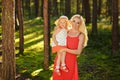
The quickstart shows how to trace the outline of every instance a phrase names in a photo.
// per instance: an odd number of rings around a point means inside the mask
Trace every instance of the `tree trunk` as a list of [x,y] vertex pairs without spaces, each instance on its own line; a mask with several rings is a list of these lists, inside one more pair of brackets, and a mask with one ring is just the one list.
[[107,17],[110,16],[112,16],[112,5],[111,7],[112,3],[112,0],[107,0],[106,4],[107,10],[106,9],[107,13]]
[[31,11],[30,2],[31,4],[30,0],[28,0],[28,13],[29,11],[28,15],[29,13],[29,18],[31,18]]
[[81,6],[80,2],[81,4],[80,0],[77,0],[77,14],[80,14],[81,13],[81,9],[80,4]]
[[23,27],[23,19],[22,6],[22,0],[17,0],[18,4],[17,3],[18,7],[17,5],[18,9],[18,14],[19,28],[19,38],[20,36],[19,45],[19,54],[22,54],[23,56],[24,48],[24,34],[23,30],[24,32]]
[[17,21],[18,19],[18,14],[17,3],[18,3],[17,0],[15,2],[15,31],[18,31],[19,29],[19,25]]
[[92,20],[92,36],[95,37],[96,37],[97,33],[97,0],[93,0],[93,7]]
[[118,38],[119,36],[119,32],[118,19],[118,0],[112,0],[112,18],[113,16],[112,20],[113,18],[112,22],[113,20],[112,27],[112,52],[113,54],[117,52],[119,49],[119,42]]
[[85,16],[84,12],[85,14],[84,5],[84,0],[80,0],[82,1],[82,8],[81,12],[82,11],[81,13],[84,17]]
[[60,0],[60,11],[61,13],[59,14],[65,14],[65,0]]
[[49,30],[48,21],[48,16],[49,18],[48,13],[48,0],[44,0],[44,10],[43,8],[44,16],[43,14],[44,20],[44,69],[47,70],[49,66],[49,50],[50,48],[49,45],[50,47],[49,42],[49,33],[48,28]]
[[65,0],[65,15],[69,17],[70,17],[71,11],[71,0]]
[[39,12],[39,0],[35,0],[35,17],[38,17],[40,13]]
[[[24,2],[25,4],[24,0],[22,0],[22,4],[23,12],[23,17],[25,13],[24,9],[25,11]],[[17,0],[15,0],[15,9],[17,4],[17,2],[16,4]],[[26,1],[27,0],[25,0],[25,1]]]
[[15,80],[16,69],[15,64],[15,41],[14,37],[15,38],[14,34],[15,30],[15,0],[2,0],[2,54],[3,52],[2,57],[2,80]]
[[83,0],[84,9],[85,15],[86,23],[90,23],[91,22],[90,13],[90,7],[89,0]]
[[48,3],[49,1],[48,8],[48,44],[49,50],[48,48],[49,52],[49,60],[48,58],[49,62],[51,59],[51,55],[50,54],[51,50],[50,43],[50,36],[51,28],[50,24],[51,26],[50,21],[51,9],[51,1],[49,0]]
[[41,2],[41,17],[43,17],[43,8],[44,0],[40,0]]
[[[2,61],[0,59],[0,71],[3,71],[2,70]],[[1,80],[1,72],[0,73],[0,80]]]
[[27,8],[25,8],[28,12],[29,20],[31,17],[31,12],[30,1],[32,0],[25,0],[25,7]]
[[98,14],[97,12],[99,18],[101,13],[101,8],[102,0],[98,0],[98,4],[99,2],[98,7],[98,12],[97,10]]
[[54,7],[53,12],[54,16],[57,16],[58,14],[58,7],[57,0],[53,0],[54,4]]

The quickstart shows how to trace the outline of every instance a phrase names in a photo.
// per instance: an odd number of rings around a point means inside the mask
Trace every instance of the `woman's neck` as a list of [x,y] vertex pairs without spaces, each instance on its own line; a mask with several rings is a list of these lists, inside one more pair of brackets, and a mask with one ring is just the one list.
[[78,36],[80,32],[79,31],[75,29],[71,29],[68,34],[70,36],[74,36],[72,37],[77,36]]
[[73,28],[72,30],[71,28],[71,31],[77,33],[75,32],[79,32],[79,31]]

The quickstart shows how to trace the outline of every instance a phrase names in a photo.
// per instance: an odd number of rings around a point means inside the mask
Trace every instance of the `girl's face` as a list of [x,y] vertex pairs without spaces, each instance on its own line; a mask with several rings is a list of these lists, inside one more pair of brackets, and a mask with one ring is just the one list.
[[74,19],[73,17],[72,24],[72,28],[77,29],[78,30],[81,23],[81,20],[79,18],[75,17]]
[[60,28],[66,28],[67,23],[66,20],[67,19],[61,19],[60,18],[59,23]]

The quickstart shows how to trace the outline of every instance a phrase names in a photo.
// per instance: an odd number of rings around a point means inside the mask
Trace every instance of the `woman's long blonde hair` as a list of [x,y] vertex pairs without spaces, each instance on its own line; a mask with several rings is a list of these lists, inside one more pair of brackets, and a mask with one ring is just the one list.
[[73,21],[74,18],[79,18],[81,20],[79,28],[79,31],[84,34],[85,38],[84,39],[83,47],[86,47],[87,45],[88,39],[88,35],[87,31],[83,17],[78,14],[75,15],[74,14],[70,20],[71,21]]

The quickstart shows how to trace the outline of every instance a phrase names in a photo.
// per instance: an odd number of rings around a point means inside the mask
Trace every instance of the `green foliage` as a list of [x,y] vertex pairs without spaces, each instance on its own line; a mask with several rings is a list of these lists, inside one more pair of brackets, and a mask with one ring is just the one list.
[[[32,20],[24,21],[24,41],[25,39],[24,44],[24,55],[22,56],[17,56],[16,59],[17,71],[19,75],[20,73],[22,77],[26,78],[30,78],[34,80],[48,80],[49,77],[50,79],[52,72],[51,70],[45,71],[43,68],[43,64],[44,58],[43,60],[44,56],[43,58],[44,54],[43,49],[43,19],[38,17],[38,18]],[[19,44],[19,33],[18,31],[14,34],[16,34],[16,45],[18,48]],[[16,54],[18,54],[18,50],[16,50]],[[47,74],[49,74],[48,76],[44,76]]]
[[79,63],[78,66],[79,64],[79,75],[81,80],[118,80],[120,79],[119,74],[120,76],[119,70],[120,72],[120,63],[119,65],[120,59],[120,52],[119,50],[118,54],[112,54],[111,51],[112,42],[111,38],[112,36],[111,29],[110,25],[101,23],[98,23],[98,36],[97,36],[93,39],[90,34],[91,29],[89,24],[88,28],[87,26],[89,33],[89,37],[88,46],[84,49],[82,53],[78,59]]

